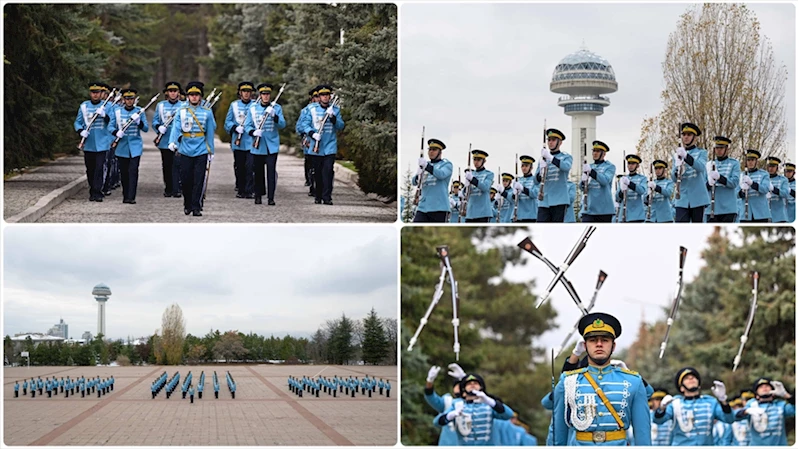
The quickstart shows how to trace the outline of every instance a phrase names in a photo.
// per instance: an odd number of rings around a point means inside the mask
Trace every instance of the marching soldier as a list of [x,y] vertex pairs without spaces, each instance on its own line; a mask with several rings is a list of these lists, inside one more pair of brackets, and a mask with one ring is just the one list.
[[755,398],[749,400],[745,403],[745,408],[736,412],[735,417],[736,421],[748,421],[751,446],[787,446],[787,441],[785,420],[795,416],[795,406],[788,402],[792,397],[786,390],[782,382],[772,380],[766,377],[761,377],[754,382],[753,389],[755,393]]
[[790,191],[787,178],[778,174],[779,165],[783,162],[779,158],[771,156],[767,158],[767,165],[766,169],[769,174],[769,195],[768,193],[772,222],[775,223],[782,223],[787,222],[786,202],[790,195]]
[[450,206],[447,191],[453,170],[452,162],[442,158],[443,151],[446,147],[444,143],[437,139],[429,139],[427,143],[429,160],[422,157],[418,160],[419,167],[416,175],[412,180],[412,185],[417,186],[421,183],[421,195],[413,221],[414,223],[434,222],[441,223],[445,222]]
[[588,190],[587,205],[583,204],[582,222],[611,222],[615,211],[611,189],[616,170],[615,165],[605,159],[609,146],[603,142],[597,140],[592,142],[592,150],[593,164],[584,163],[580,186],[580,190],[584,192],[587,183]]
[[452,187],[449,198],[450,207],[449,222],[452,223],[459,223],[459,213],[461,202],[459,194],[461,183],[457,180],[452,182]]
[[490,188],[489,193],[489,197],[491,202],[492,208],[492,214],[490,222],[497,222],[499,213],[498,210],[499,206],[498,201],[496,198],[497,190],[497,185],[495,185]]
[[305,119],[306,114],[310,114],[310,107],[319,101],[318,86],[309,90],[309,102],[307,106],[301,110],[300,116],[297,121],[295,126],[295,130],[301,139],[301,144],[304,154],[305,187],[310,187],[309,196],[315,196],[315,191],[313,165],[311,141],[311,137],[304,134],[301,128],[301,125]]
[[[128,88],[121,91],[124,103],[124,107],[114,109],[114,113],[111,117],[108,129],[119,141],[115,151],[119,163],[123,192],[123,203],[136,204],[135,198],[137,189],[140,159],[143,151],[143,144],[140,131],[148,132],[149,128],[146,116],[142,111],[142,107],[134,106],[134,102],[137,95],[137,89]],[[121,129],[129,122],[133,123],[125,130]]]
[[[104,196],[102,192],[104,177],[105,161],[113,138],[106,128],[109,119],[108,112],[101,102],[105,83],[95,82],[89,84],[90,99],[81,103],[73,126],[75,130],[86,141],[83,148],[87,179],[89,186],[89,201],[95,201],[102,202]],[[87,128],[91,119],[97,113],[97,118],[92,122],[91,128]]]
[[176,155],[168,147],[168,138],[170,133],[176,122],[172,121],[167,127],[167,122],[176,115],[178,110],[183,106],[179,99],[181,87],[179,82],[174,81],[170,81],[166,83],[163,91],[166,95],[166,99],[158,103],[155,110],[153,121],[153,126],[162,137],[156,146],[160,150],[162,162],[162,171],[165,188],[163,193],[164,197],[174,197],[179,198],[183,195],[180,190],[180,182],[179,159],[174,158]]
[[611,357],[616,345],[615,340],[621,335],[622,327],[616,317],[603,313],[591,313],[580,319],[579,330],[583,337],[588,355],[588,366],[571,371],[563,372],[554,393],[553,430],[555,445],[566,445],[569,441],[569,433],[573,430],[576,445],[598,444],[603,445],[626,445],[627,429],[633,428],[635,445],[651,445],[651,425],[644,382],[638,373],[611,364]]
[[746,172],[741,176],[739,197],[743,199],[744,212],[748,208],[748,213],[741,215],[741,222],[768,222],[771,218],[768,200],[766,196],[769,191],[770,182],[768,172],[757,168],[757,164],[761,154],[759,151],[750,149],[746,151]]
[[679,446],[713,446],[713,439],[712,430],[714,419],[730,424],[735,420],[731,408],[727,401],[726,388],[723,382],[714,381],[714,385],[711,389],[715,398],[707,395],[702,395],[700,390],[701,380],[699,372],[689,366],[678,371],[675,377],[675,385],[682,394],[676,396],[666,395],[662,400],[660,406],[655,412],[653,422],[659,425],[672,421],[672,445]]
[[180,165],[184,204],[184,211],[185,215],[201,216],[203,187],[208,161],[214,155],[214,137],[216,125],[212,111],[199,105],[202,99],[204,84],[198,81],[192,81],[187,84],[186,89],[188,104],[179,109],[177,118],[179,126],[173,126],[169,138],[169,148],[180,153],[181,161]]
[[786,208],[787,222],[792,224],[795,220],[795,198],[796,194],[795,169],[795,163],[786,162],[784,166],[784,175],[788,181],[789,196],[786,202]]
[[[622,209],[620,217],[620,222],[643,222],[645,218],[644,197],[647,193],[648,183],[647,178],[641,174],[637,173],[639,167],[642,160],[638,155],[626,155],[628,173],[619,179],[619,189],[616,200],[619,202]],[[625,217],[625,204],[626,206],[626,220]]]
[[255,204],[262,204],[262,196],[267,195],[268,205],[275,205],[274,197],[277,179],[276,166],[279,150],[280,142],[278,130],[285,128],[286,122],[280,105],[276,103],[273,107],[270,102],[273,85],[268,83],[261,83],[257,88],[261,100],[250,106],[243,129],[253,138],[253,146],[255,139],[259,139],[258,147],[250,150],[253,160],[254,176]]
[[527,155],[522,155],[520,159],[523,176],[513,183],[515,194],[519,196],[517,216],[517,222],[536,222],[538,214],[538,191],[539,185],[535,177],[532,172],[532,165],[535,161],[534,157]]
[[492,203],[493,199],[490,198],[490,190],[494,180],[494,174],[485,168],[485,164],[488,153],[482,150],[476,149],[471,152],[475,169],[474,171],[467,169],[465,173],[466,188],[469,189],[469,196],[467,204],[467,211],[466,222],[481,222],[485,223],[489,222],[494,215],[492,212]]
[[673,181],[665,176],[668,166],[666,161],[656,159],[653,163],[655,174],[655,179],[647,183],[647,187],[652,191],[652,197],[647,199],[651,202],[651,215],[650,222],[656,223],[673,222],[674,218],[672,208],[671,199],[674,189],[674,185]]
[[502,173],[501,176],[502,182],[500,195],[502,198],[499,212],[500,214],[500,223],[511,223],[513,218],[513,213],[515,205],[515,191],[511,188],[515,177],[509,173]]
[[[302,133],[310,137],[313,157],[313,167],[315,179],[315,204],[333,205],[332,194],[334,175],[333,168],[337,151],[337,140],[336,133],[344,129],[345,125],[339,106],[331,105],[332,86],[322,84],[317,91],[319,95],[319,102],[308,106],[310,108],[304,119],[300,128]],[[325,115],[329,116],[322,130],[321,128]]]
[[460,400],[454,400],[452,404],[433,420],[436,427],[443,428],[454,421],[457,432],[457,445],[469,446],[496,445],[500,444],[498,433],[491,432],[495,420],[508,420],[513,417],[513,411],[499,399],[487,393],[485,383],[481,376],[474,374],[467,374],[460,382],[459,388],[460,394]]
[[19,390],[20,386],[18,380],[16,380],[14,386],[14,397],[17,398],[19,397]]
[[703,222],[704,216],[704,207],[710,204],[710,200],[706,186],[707,180],[706,164],[707,160],[707,150],[696,147],[696,138],[702,135],[700,128],[696,125],[691,123],[683,123],[681,136],[682,145],[675,150],[672,177],[675,183],[680,179],[680,198],[676,200],[676,222]]
[[[730,223],[734,222],[737,211],[737,194],[740,177],[740,161],[729,157],[729,146],[732,140],[723,136],[715,136],[714,141],[714,152],[716,160],[707,162],[707,166],[708,192],[715,186],[715,196],[713,210],[714,217],[708,216],[708,222],[725,222]],[[704,213],[709,214],[710,208],[709,206]]]
[[[733,437],[731,445],[734,446],[749,446],[750,442],[748,431],[748,422],[737,420],[731,424]],[[734,414],[736,414],[743,409],[744,401],[741,396],[737,396],[729,402]]]
[[27,395],[28,383],[27,379],[24,379],[22,386],[23,390],[23,395]]
[[[568,175],[572,165],[572,158],[570,154],[560,152],[560,147],[566,136],[559,130],[553,128],[547,130],[547,148],[543,148],[541,155],[542,159],[536,171],[536,181],[544,186],[544,198],[539,204],[537,222],[564,222],[566,209],[568,205],[568,188],[567,183]],[[546,180],[542,176],[542,169],[546,169]]]
[[[663,446],[671,446],[672,422],[670,421],[660,425],[653,423],[651,428],[652,440],[652,445]],[[649,400],[650,414],[650,418],[654,420],[654,412],[660,407],[662,399],[669,394],[667,390],[663,388],[656,388]]]
[[226,115],[225,128],[231,136],[231,147],[234,157],[234,167],[236,194],[236,198],[243,198],[252,199],[253,177],[253,161],[251,152],[252,144],[252,137],[246,132],[244,127],[248,111],[251,106],[252,94],[255,88],[253,83],[249,81],[243,81],[238,84],[238,99],[232,102]]

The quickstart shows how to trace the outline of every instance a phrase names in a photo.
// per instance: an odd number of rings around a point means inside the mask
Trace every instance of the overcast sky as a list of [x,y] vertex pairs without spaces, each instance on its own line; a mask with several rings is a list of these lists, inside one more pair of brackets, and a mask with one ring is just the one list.
[[[611,104],[597,120],[597,137],[612,147],[607,158],[620,167],[623,152],[634,153],[643,117],[656,115],[662,108],[660,94],[664,86],[661,67],[669,34],[675,30],[679,17],[690,5],[676,2],[672,4],[409,4],[402,4],[400,34],[401,112],[401,168],[403,175],[410,165],[415,171],[422,125],[426,126],[426,138],[438,138],[446,143],[445,157],[462,170],[466,168],[469,142],[489,153],[487,168],[497,173],[497,167],[513,174],[515,154],[531,153],[538,161],[542,144],[541,133],[545,118],[548,126],[560,129],[572,140],[571,120],[556,103],[559,95],[548,91],[555,65],[565,56],[579,50],[584,41],[587,49],[607,59],[614,69],[619,85],[618,91],[609,95]],[[762,33],[771,39],[776,61],[787,66],[789,76],[786,85],[789,154],[796,154],[795,67],[795,6],[791,4],[747,4],[760,21]]]
[[[678,271],[679,246],[688,248],[684,277],[686,283],[694,279],[704,264],[700,256],[713,229],[709,226],[691,227],[661,227],[653,234],[652,229],[644,226],[625,227],[601,226],[594,232],[583,251],[566,273],[580,298],[587,306],[593,294],[600,268],[608,274],[593,311],[610,313],[618,318],[622,324],[623,332],[618,341],[619,350],[634,343],[642,318],[650,323],[665,317],[662,307],[669,307],[674,297]],[[540,226],[531,231],[520,231],[510,240],[514,245],[529,235],[533,242],[555,266],[561,265],[585,229],[581,226]],[[560,282],[555,288],[549,300],[558,312],[556,320],[559,328],[545,333],[535,345],[550,348],[558,346],[582,315]],[[538,296],[543,294],[553,275],[544,263],[525,253],[530,260],[526,266],[506,269],[504,277],[516,282],[535,280],[534,293]]]
[[162,314],[169,305],[176,302],[182,307],[188,334],[205,335],[210,329],[250,331],[265,335],[289,333],[296,336],[311,334],[328,319],[340,317],[342,312],[351,318],[362,319],[373,306],[380,317],[397,318],[397,234],[395,228],[382,226],[240,226],[177,227],[173,226],[30,226],[5,228],[3,304],[4,335],[26,332],[45,332],[61,318],[68,324],[70,337],[79,338],[87,329],[94,335],[97,330],[97,305],[91,294],[93,287],[102,281],[113,291],[106,307],[107,333],[110,338],[145,337],[160,328]]

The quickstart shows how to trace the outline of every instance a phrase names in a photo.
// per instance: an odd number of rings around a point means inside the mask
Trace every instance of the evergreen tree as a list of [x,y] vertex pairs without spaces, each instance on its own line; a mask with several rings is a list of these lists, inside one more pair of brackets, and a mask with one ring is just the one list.
[[384,361],[388,353],[388,341],[382,324],[373,307],[368,315],[363,322],[364,334],[362,344],[362,356],[364,363],[371,364],[378,364]]

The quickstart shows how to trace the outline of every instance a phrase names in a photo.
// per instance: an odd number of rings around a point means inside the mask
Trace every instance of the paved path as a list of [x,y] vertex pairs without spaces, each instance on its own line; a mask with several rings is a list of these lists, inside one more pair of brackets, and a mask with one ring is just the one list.
[[[394,222],[396,218],[396,203],[386,204],[373,195],[364,195],[351,179],[346,169],[336,164],[337,173],[333,193],[333,206],[314,204],[313,198],[307,196],[308,188],[304,186],[304,170],[303,159],[282,152],[278,159],[278,183],[275,198],[276,206],[260,205],[255,205],[253,200],[235,199],[233,164],[233,156],[228,144],[217,141],[215,158],[212,165],[206,202],[202,217],[184,216],[182,198],[164,198],[160,153],[152,143],[154,136],[153,132],[144,134],[145,149],[140,166],[139,183],[135,205],[122,204],[121,188],[116,189],[103,203],[88,202],[88,187],[84,180],[69,192],[54,200],[54,207],[35,222],[126,223],[171,222],[184,223],[235,222],[254,223],[277,222],[289,223],[336,222]],[[85,175],[82,156],[74,156],[61,159],[4,182],[4,216],[7,220],[34,205],[51,192]]]
[[[280,445],[308,446],[353,445],[395,445],[398,437],[397,400],[376,394],[371,398],[359,394],[354,398],[339,395],[336,399],[321,393],[319,398],[306,395],[301,399],[287,390],[287,376],[312,376],[324,369],[325,377],[352,375],[345,366],[288,366],[256,365],[252,366],[180,367],[44,367],[4,369],[4,444],[9,445],[117,445],[244,445],[257,446]],[[59,375],[116,377],[115,391],[100,398],[58,395],[52,398],[23,396],[13,399],[13,381],[24,377],[53,375],[57,371]],[[206,371],[206,390],[202,400],[196,397],[194,405],[177,394],[167,401],[163,392],[155,399],[151,398],[149,386],[153,379],[165,369],[170,377],[178,369],[183,379],[190,369],[197,380],[201,371]],[[359,371],[397,383],[397,366],[387,367],[357,367]],[[227,368],[237,381],[237,398],[233,400],[224,385],[224,373]],[[219,399],[213,399],[212,373],[215,368],[222,384]]]

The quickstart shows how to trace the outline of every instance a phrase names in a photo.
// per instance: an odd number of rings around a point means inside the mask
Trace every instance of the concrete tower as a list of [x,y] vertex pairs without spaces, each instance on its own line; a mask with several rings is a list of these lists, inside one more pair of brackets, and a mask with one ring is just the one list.
[[[582,170],[582,161],[586,160],[591,163],[591,152],[592,142],[597,139],[596,126],[596,117],[603,114],[604,108],[610,105],[610,99],[602,94],[616,93],[618,86],[614,71],[608,61],[584,48],[563,58],[555,68],[550,86],[551,93],[566,94],[558,98],[558,106],[563,106],[565,114],[572,117],[572,131],[566,135],[567,140],[561,151],[570,151],[574,161],[570,175],[571,179],[579,178]],[[605,141],[612,147],[614,143]]]
[[98,306],[98,322],[97,333],[107,337],[106,332],[106,326],[105,311],[106,303],[111,295],[111,291],[109,287],[102,283],[100,283],[93,288],[92,294],[97,302]]

